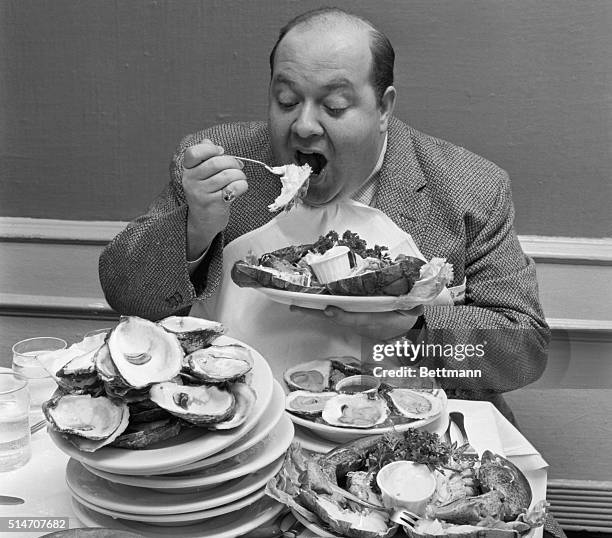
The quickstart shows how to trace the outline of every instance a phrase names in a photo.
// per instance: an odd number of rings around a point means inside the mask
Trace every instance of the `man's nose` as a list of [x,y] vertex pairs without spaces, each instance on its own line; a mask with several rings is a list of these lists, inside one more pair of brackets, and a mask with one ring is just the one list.
[[292,127],[295,134],[302,138],[307,138],[311,136],[322,135],[324,131],[318,117],[316,107],[311,104],[305,103],[301,108],[298,116],[294,122]]

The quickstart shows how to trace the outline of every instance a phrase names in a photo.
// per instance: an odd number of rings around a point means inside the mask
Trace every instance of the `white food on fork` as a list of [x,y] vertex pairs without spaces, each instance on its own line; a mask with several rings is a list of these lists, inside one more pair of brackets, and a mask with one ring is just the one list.
[[282,172],[281,181],[282,185],[280,195],[275,199],[274,203],[268,206],[270,211],[277,211],[281,209],[289,210],[301,200],[306,193],[309,178],[312,173],[311,165],[305,164],[301,166],[293,164],[289,164],[284,166],[274,168],[274,170]]
[[272,167],[261,161],[244,157],[232,156],[237,159],[243,161],[251,162],[262,166],[271,173],[281,176],[281,181],[282,185],[280,195],[268,207],[271,212],[283,209],[287,211],[301,200],[306,193],[308,185],[308,180],[312,172],[310,165],[306,164],[301,166],[294,164],[289,164],[276,167]]

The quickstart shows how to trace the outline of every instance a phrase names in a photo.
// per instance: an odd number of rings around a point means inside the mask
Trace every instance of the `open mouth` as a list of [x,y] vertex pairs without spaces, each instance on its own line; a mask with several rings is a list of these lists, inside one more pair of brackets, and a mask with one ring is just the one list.
[[327,164],[327,160],[325,156],[319,153],[305,153],[300,151],[296,151],[295,155],[295,159],[297,163],[301,166],[307,163],[311,168],[313,172],[313,175],[319,175],[323,170]]

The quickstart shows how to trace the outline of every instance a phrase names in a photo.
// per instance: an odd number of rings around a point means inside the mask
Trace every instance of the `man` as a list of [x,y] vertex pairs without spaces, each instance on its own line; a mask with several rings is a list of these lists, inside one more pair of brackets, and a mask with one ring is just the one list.
[[[415,331],[428,342],[486,346],[486,356],[466,358],[459,367],[483,372],[480,379],[455,380],[444,385],[465,397],[489,398],[507,413],[499,393],[519,388],[537,379],[545,369],[548,331],[538,297],[534,263],[523,254],[513,229],[514,214],[507,174],[490,162],[461,148],[418,132],[392,116],[397,93],[393,85],[394,52],[387,38],[367,21],[336,9],[321,9],[298,17],[284,27],[270,56],[271,74],[267,123],[219,125],[184,138],[173,159],[170,184],[145,215],[135,220],[107,246],[100,259],[100,279],[109,304],[121,313],[157,319],[186,310],[222,292],[223,250],[244,235],[265,225],[275,216],[266,209],[278,194],[279,182],[261,167],[243,163],[231,155],[255,159],[276,165],[308,162],[314,170],[305,200],[309,207],[324,208],[351,198],[380,211],[402,230],[411,235],[426,258],[445,257],[454,266],[454,286],[465,284],[465,304],[428,305],[408,312],[350,313],[331,307],[321,311],[292,308],[293,314],[312,319],[319,327],[330,326],[380,342],[397,339]],[[454,357],[434,356],[422,360],[431,367],[459,368]],[[241,303],[239,297],[230,305],[236,311]]]

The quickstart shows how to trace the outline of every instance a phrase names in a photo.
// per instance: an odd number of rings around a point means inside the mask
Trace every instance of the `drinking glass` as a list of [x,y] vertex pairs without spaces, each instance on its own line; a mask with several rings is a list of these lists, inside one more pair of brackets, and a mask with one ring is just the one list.
[[112,327],[106,327],[108,328],[104,328],[88,331],[90,332],[85,333],[84,338],[89,338],[87,337],[95,336],[102,333],[109,334],[112,329]]
[[12,368],[14,372],[21,375],[27,379],[30,396],[30,414],[40,416],[42,403],[50,398],[57,386],[53,378],[37,359],[46,353],[67,348],[67,342],[63,339],[52,337],[36,337],[20,341],[12,347],[13,357]]
[[9,371],[0,372],[0,472],[9,471],[20,467],[26,463],[31,457],[29,419],[29,395],[27,387],[27,380],[22,376]]

